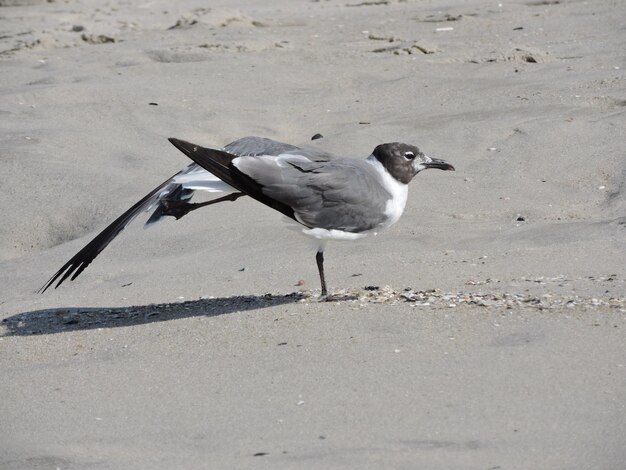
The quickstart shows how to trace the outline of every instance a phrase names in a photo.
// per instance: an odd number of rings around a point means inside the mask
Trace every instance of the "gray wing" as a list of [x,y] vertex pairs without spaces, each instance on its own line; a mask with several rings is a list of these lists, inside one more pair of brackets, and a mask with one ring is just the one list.
[[326,161],[337,158],[332,154],[312,148],[300,147],[284,143],[267,138],[252,136],[247,136],[225,145],[224,150],[234,155],[241,156],[260,156],[264,155],[277,156],[283,154],[296,154],[304,156],[317,161]]
[[236,167],[259,183],[264,194],[293,208],[297,220],[311,228],[335,229],[354,233],[358,233],[375,228],[386,221],[388,217],[385,213],[386,203],[392,197],[382,186],[373,167],[365,161],[344,158],[322,161],[312,161],[304,156],[295,155],[281,159],[278,165],[275,160],[260,158],[239,158],[234,162]]

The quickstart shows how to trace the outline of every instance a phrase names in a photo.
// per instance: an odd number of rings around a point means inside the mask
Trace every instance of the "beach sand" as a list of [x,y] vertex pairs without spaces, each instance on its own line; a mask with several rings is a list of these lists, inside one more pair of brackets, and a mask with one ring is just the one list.
[[[0,0],[0,157],[2,161],[0,251],[0,469],[217,468],[623,469],[626,458],[626,283],[626,103],[624,3],[613,1],[290,1],[38,1]],[[314,253],[306,240],[284,227],[281,215],[249,199],[222,204],[143,230],[143,219],[135,221],[74,281],[41,295],[36,292],[51,275],[113,219],[190,161],[166,141],[169,136],[216,148],[245,135],[259,135],[364,159],[381,142],[405,141],[455,165],[457,172],[423,172],[411,183],[404,217],[387,232],[358,242],[330,244],[326,251],[326,277],[332,292],[352,294],[353,300],[321,303]]]

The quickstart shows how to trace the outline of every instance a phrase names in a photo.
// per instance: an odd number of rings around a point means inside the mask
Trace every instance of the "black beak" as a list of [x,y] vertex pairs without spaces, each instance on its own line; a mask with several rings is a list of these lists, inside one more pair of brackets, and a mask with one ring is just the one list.
[[424,164],[425,168],[428,169],[432,168],[436,169],[452,171],[456,171],[455,170],[454,166],[447,162],[443,160],[432,158],[431,161]]

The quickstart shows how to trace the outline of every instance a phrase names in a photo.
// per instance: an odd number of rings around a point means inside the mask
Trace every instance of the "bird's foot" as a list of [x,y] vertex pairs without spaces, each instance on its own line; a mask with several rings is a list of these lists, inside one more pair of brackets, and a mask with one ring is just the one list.
[[169,216],[174,216],[177,220],[181,218],[191,211],[195,209],[195,204],[180,200],[170,199],[165,198],[160,201],[162,208],[163,214]]
[[322,295],[318,298],[318,302],[334,302],[343,301],[358,300],[358,296],[351,294],[346,293],[330,294],[327,293]]

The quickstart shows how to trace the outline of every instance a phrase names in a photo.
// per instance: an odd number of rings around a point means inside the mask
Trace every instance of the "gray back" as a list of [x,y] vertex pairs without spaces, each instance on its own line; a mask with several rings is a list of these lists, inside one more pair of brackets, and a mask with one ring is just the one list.
[[262,185],[264,194],[293,208],[296,218],[306,226],[340,230],[356,233],[375,228],[386,221],[387,217],[384,213],[387,201],[392,197],[381,184],[380,176],[371,164],[363,160],[344,158],[325,159],[303,158],[303,151],[299,155],[293,152],[293,157],[284,157],[281,171],[276,171],[276,164],[266,159],[241,157],[233,161],[236,167]]

